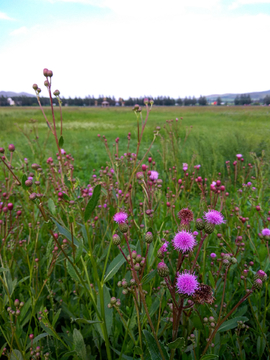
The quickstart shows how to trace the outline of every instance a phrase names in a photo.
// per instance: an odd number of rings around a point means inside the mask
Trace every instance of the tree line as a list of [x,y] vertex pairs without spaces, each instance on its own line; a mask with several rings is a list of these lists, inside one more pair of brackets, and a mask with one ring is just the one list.
[[[121,106],[123,101],[125,106],[134,106],[135,104],[144,105],[144,101],[145,97],[122,99],[120,101],[113,97],[105,97],[101,94],[99,97],[89,96],[82,98],[78,97],[70,98],[61,97],[62,105],[65,106],[101,106],[105,98],[109,105],[110,106]],[[167,96],[160,96],[153,98],[155,106],[173,106],[177,105],[182,106],[197,106],[195,105],[205,106],[209,104],[207,98],[204,96],[197,97],[174,98]],[[249,94],[241,94],[234,99],[234,105],[264,104],[269,106],[270,102],[270,95],[264,96],[266,97],[255,102],[252,100]],[[15,102],[16,106],[39,106],[36,97],[18,96],[13,96],[12,99]],[[0,106],[9,106],[8,97],[0,96]],[[50,106],[50,100],[46,97],[40,97],[41,106]],[[215,105],[221,105],[223,100],[219,97],[216,98]],[[52,102],[57,106],[58,102],[55,97]],[[152,100],[152,97],[148,98]]]

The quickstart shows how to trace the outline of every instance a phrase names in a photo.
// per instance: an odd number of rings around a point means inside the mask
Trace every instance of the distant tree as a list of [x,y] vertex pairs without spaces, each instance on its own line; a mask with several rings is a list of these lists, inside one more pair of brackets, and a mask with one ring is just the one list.
[[7,98],[2,95],[0,98],[0,106],[9,106],[9,104],[7,100]]
[[221,99],[219,96],[216,100],[218,106],[222,105],[221,104]]
[[263,103],[266,105],[270,105],[270,95],[266,95],[264,99],[263,98]]
[[240,97],[238,96],[237,95],[235,99],[234,100],[234,104],[237,105],[248,105],[252,103],[252,100],[249,94],[241,94]]
[[203,106],[207,105],[207,100],[205,96],[200,96],[198,100],[199,105]]

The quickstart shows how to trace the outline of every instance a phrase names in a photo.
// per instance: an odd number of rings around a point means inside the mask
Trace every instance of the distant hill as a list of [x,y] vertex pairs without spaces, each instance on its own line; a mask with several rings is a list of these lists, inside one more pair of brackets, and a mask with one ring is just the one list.
[[16,93],[17,92],[7,91],[0,91],[0,97],[2,96],[6,97],[21,96],[32,97],[36,97],[35,95],[24,92]]
[[[242,94],[240,93],[227,93],[225,94],[214,94],[206,96],[207,100],[211,102],[211,101],[215,101],[219,96],[222,100],[223,101],[233,101],[237,95],[239,96]],[[266,90],[268,91],[254,92],[244,93],[250,96],[252,100],[256,100],[263,99],[266,95],[270,95],[270,90]]]

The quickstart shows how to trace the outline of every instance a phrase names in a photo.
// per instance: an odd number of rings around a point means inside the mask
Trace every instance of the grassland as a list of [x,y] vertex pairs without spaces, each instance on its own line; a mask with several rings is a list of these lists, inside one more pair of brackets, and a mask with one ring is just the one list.
[[[179,132],[183,140],[187,130],[192,126],[191,132],[185,143],[178,144],[181,155],[178,162],[190,162],[192,157],[196,155],[195,163],[203,163],[202,175],[222,171],[226,160],[235,161],[235,154],[242,153],[249,160],[251,151],[260,156],[263,149],[269,157],[270,139],[268,135],[270,131],[270,109],[266,107],[154,107],[150,115],[149,121],[144,135],[143,144],[149,144],[153,137],[153,130],[158,126],[163,127],[167,120],[178,118],[181,125]],[[98,134],[105,135],[111,148],[116,137],[120,137],[119,148],[121,153],[126,152],[127,134],[131,131],[131,138],[130,151],[136,151],[136,118],[131,108],[74,108],[69,107],[63,109],[64,147],[66,151],[72,153],[76,160],[75,165],[76,174],[86,179],[91,168],[103,165],[107,158],[104,146],[97,136]],[[33,139],[34,131],[30,132],[33,126],[29,121],[32,119],[37,120],[36,124],[40,143],[45,145],[41,148],[37,147],[36,151],[40,157],[52,156],[55,149],[51,146],[52,142],[44,143],[48,133],[45,121],[39,108],[0,108],[0,146],[5,147],[10,143],[14,143],[21,157],[33,157],[27,138],[22,133],[21,129]],[[155,142],[151,150],[152,155],[158,163],[161,159],[158,151],[160,147],[159,137]],[[45,112],[50,120],[50,109],[46,108]],[[161,135],[166,137],[165,131],[161,130]],[[60,119],[58,111],[56,120]],[[142,147],[143,152],[146,147]]]

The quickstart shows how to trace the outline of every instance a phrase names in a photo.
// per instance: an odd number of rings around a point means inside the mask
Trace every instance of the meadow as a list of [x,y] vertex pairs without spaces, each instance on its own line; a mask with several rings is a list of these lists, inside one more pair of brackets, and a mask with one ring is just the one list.
[[63,108],[63,132],[58,107],[54,119],[50,108],[44,108],[47,124],[39,108],[0,108],[0,150],[1,156],[0,179],[0,230],[2,242],[0,246],[0,356],[4,359],[82,359],[203,360],[235,358],[241,360],[270,358],[270,303],[269,272],[270,268],[269,153],[269,107],[154,107],[147,100],[144,108]]

